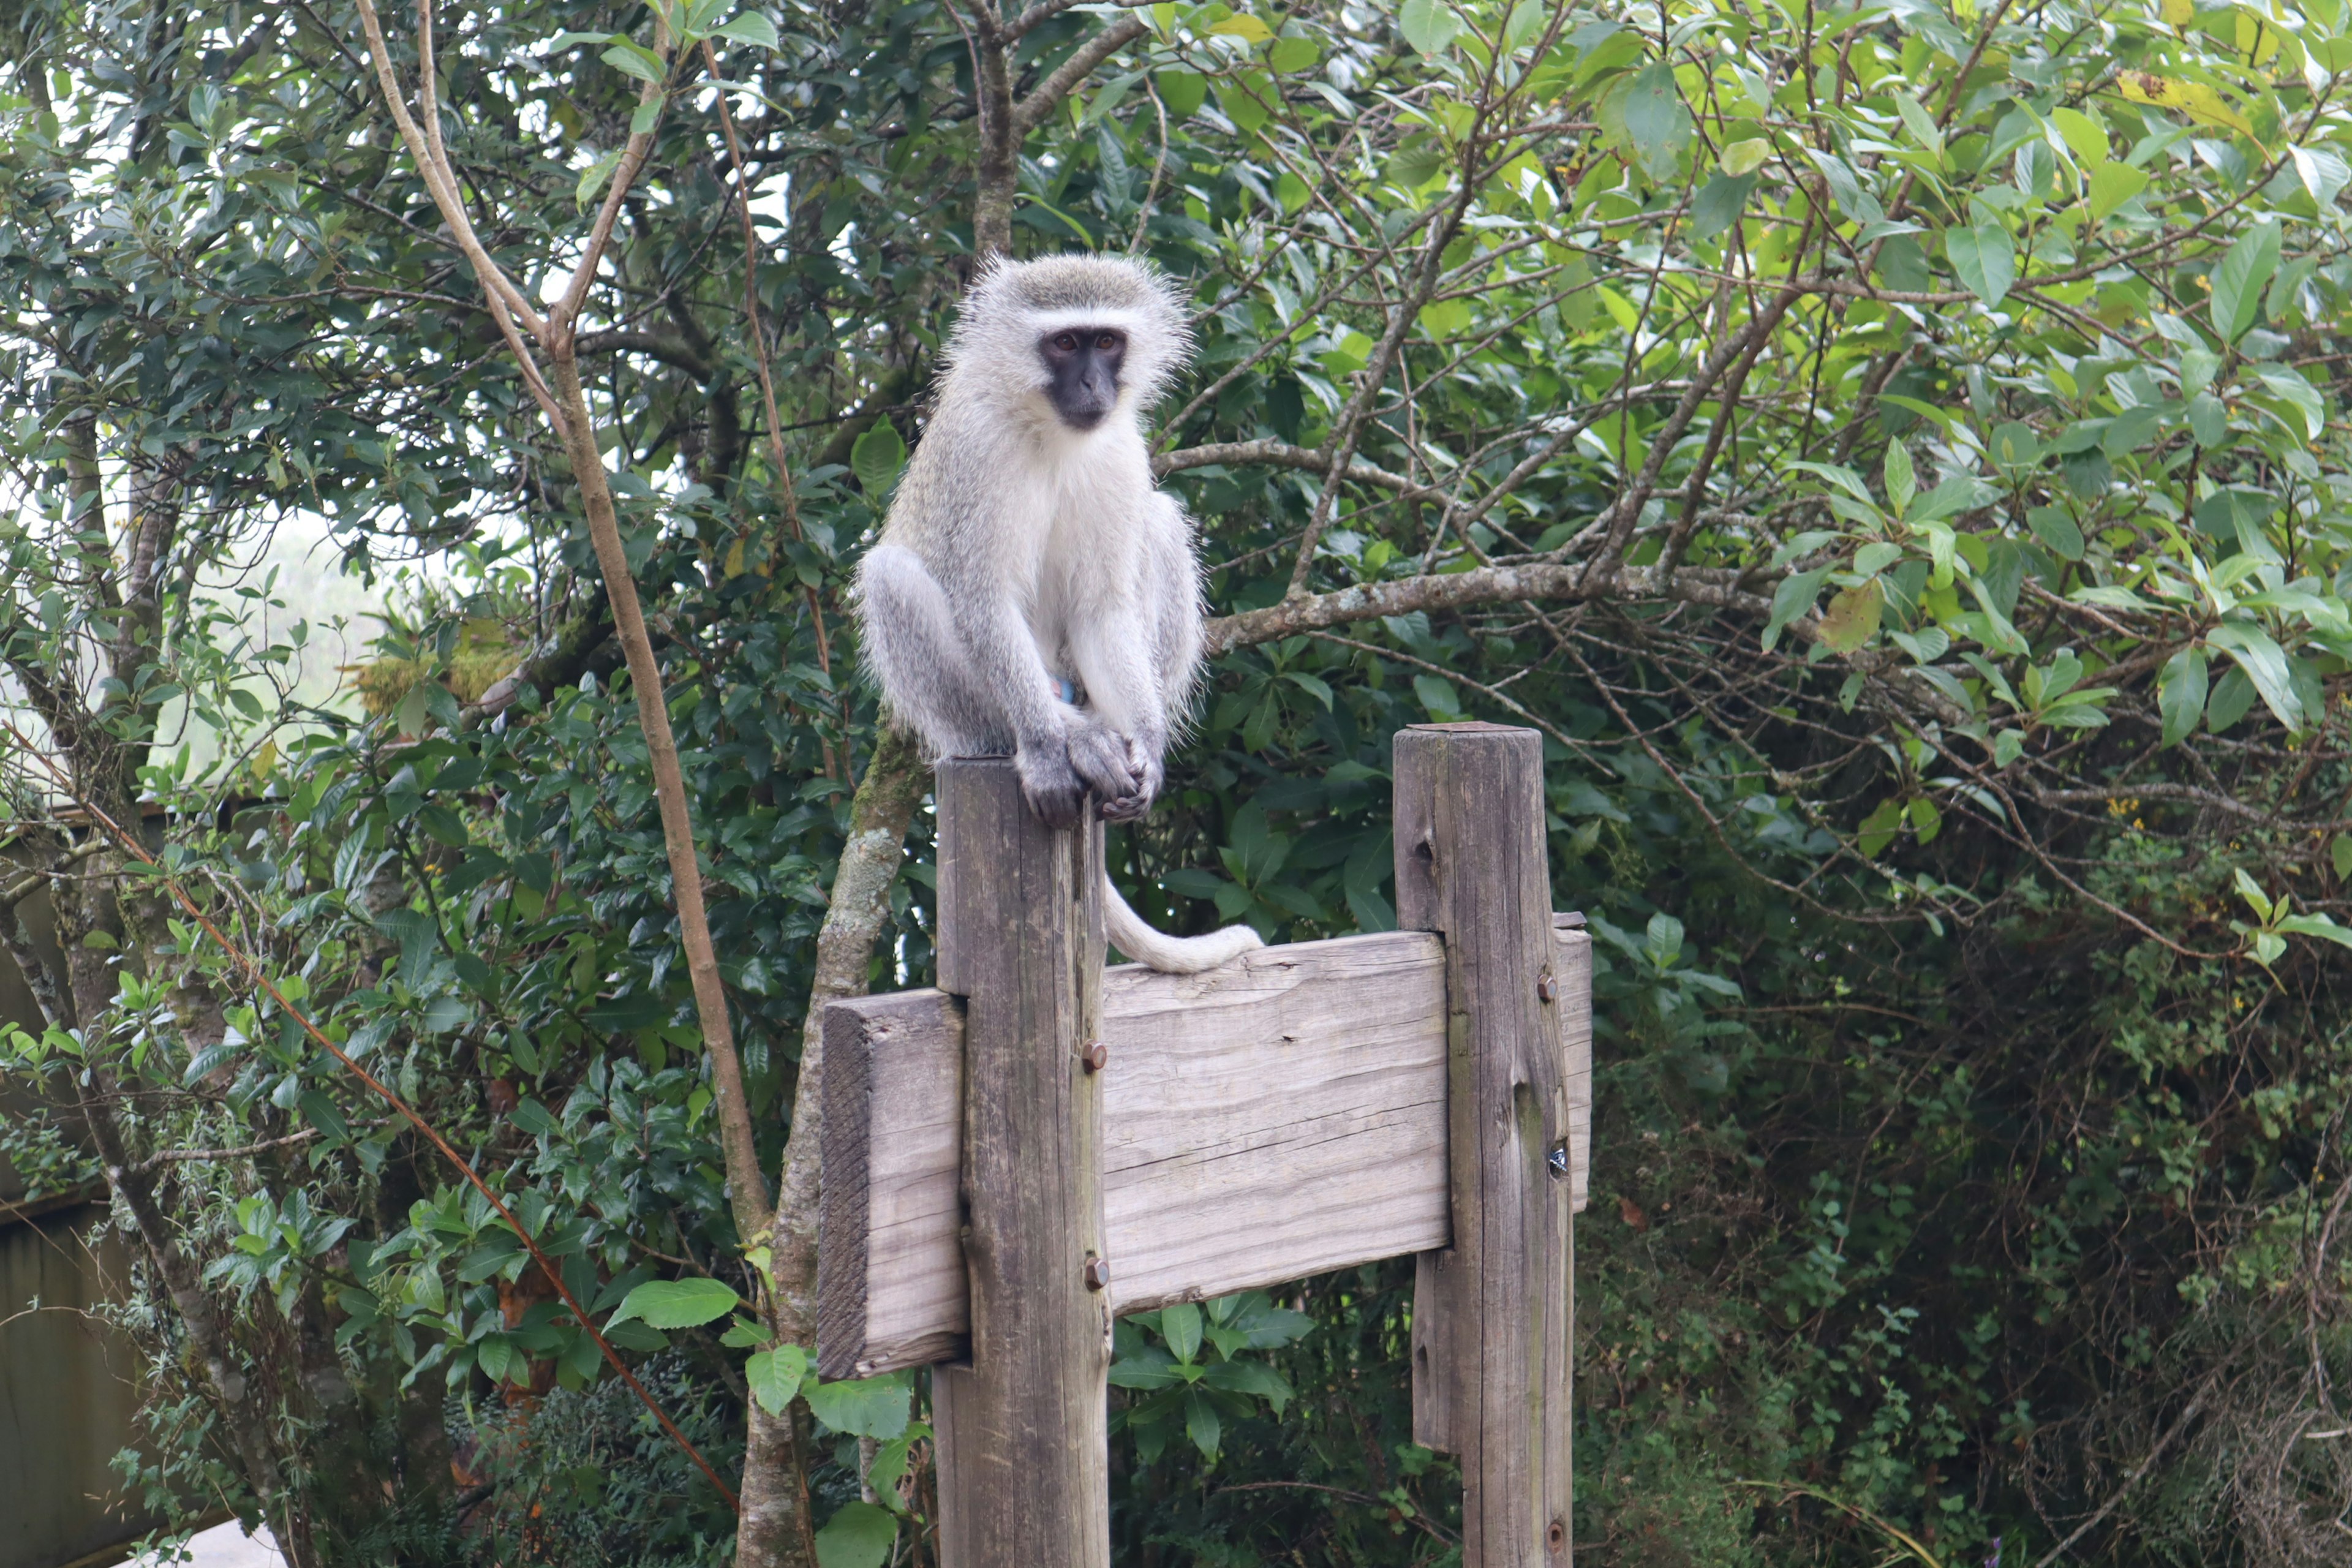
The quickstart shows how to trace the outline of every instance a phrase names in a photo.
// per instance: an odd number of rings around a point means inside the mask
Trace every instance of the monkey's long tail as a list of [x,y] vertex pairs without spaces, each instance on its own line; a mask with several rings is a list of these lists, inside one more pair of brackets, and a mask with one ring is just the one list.
[[1173,937],[1155,931],[1133,912],[1107,876],[1104,880],[1105,927],[1109,944],[1129,958],[1161,973],[1193,973],[1218,967],[1243,953],[1265,945],[1257,933],[1246,924],[1227,927],[1194,938]]

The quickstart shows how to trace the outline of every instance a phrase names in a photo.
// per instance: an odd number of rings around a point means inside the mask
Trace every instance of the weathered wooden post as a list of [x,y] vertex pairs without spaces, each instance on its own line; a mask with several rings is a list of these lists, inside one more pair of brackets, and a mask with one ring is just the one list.
[[1540,737],[1531,730],[1468,723],[1416,727],[1398,734],[1394,744],[1396,891],[1401,926],[1442,933],[1445,944],[1451,1246],[1419,1257],[1413,1328],[1415,1440],[1460,1458],[1465,1478],[1465,1568],[1554,1568],[1570,1561],[1570,1108],[1562,1016],[1567,976],[1559,973],[1548,874]]
[[1395,746],[1398,906],[1405,930],[1266,948],[1202,975],[1101,970],[1100,826],[1054,834],[1029,814],[1007,760],[953,760],[939,769],[939,988],[829,1004],[817,1352],[824,1377],[859,1377],[933,1363],[941,1568],[1108,1568],[1107,1387],[1111,1316],[1250,1289],[1411,1252],[1420,1258],[1414,1330],[1415,1436],[1464,1461],[1466,1568],[1562,1568],[1569,1559],[1570,1214],[1580,1202],[1590,1138],[1590,943],[1578,918],[1549,910],[1539,738],[1530,731],[1472,724],[1415,728]]
[[1111,1301],[1102,1223],[1102,1088],[1085,1051],[1099,1038],[1104,946],[1099,894],[1103,828],[1093,819],[1069,831],[1048,830],[1026,806],[1010,759],[951,759],[937,770],[939,988],[964,1001],[961,1147],[962,1243],[969,1282],[970,1362],[934,1372],[941,1561],[947,1564],[1109,1568],[1107,1377],[1111,1346]]

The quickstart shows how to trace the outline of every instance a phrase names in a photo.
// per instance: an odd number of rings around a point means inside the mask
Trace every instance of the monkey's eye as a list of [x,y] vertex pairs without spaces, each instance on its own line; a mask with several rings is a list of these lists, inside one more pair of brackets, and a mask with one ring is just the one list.
[[1053,340],[1054,345],[1056,349],[1066,353],[1076,353],[1080,345],[1077,337],[1072,332],[1066,331],[1059,334]]
[[1100,352],[1108,353],[1116,350],[1119,345],[1119,339],[1116,333],[1106,332],[1099,334],[1095,347]]

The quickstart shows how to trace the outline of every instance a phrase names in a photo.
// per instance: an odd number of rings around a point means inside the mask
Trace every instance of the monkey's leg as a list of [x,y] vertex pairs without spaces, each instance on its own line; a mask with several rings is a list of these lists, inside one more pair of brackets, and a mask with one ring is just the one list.
[[1148,623],[1133,596],[1091,605],[1089,615],[1072,627],[1068,642],[1084,680],[1092,711],[1086,726],[1070,733],[1072,762],[1096,789],[1106,820],[1129,822],[1145,815],[1160,781],[1167,727],[1160,683],[1150,657]]
[[975,659],[952,615],[945,595],[918,555],[898,545],[878,545],[867,553],[858,577],[865,607],[866,654],[893,707],[941,755],[1005,754],[1013,750],[1015,737],[999,703],[975,675]]

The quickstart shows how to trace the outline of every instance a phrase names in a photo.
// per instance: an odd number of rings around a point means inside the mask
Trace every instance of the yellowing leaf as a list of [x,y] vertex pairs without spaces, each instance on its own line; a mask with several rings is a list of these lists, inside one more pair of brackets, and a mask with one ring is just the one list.
[[252,758],[250,765],[252,775],[257,784],[266,785],[276,766],[279,755],[277,742],[273,739],[265,742]]
[[739,537],[727,552],[722,564],[725,577],[731,579],[741,575],[745,569],[745,542]]
[[1260,19],[1245,14],[1237,14],[1216,23],[1208,29],[1211,34],[1239,37],[1253,44],[1266,41],[1274,37],[1271,28]]
[[1850,653],[1861,647],[1879,628],[1883,605],[1878,582],[1874,579],[1855,587],[1847,588],[1833,595],[1819,624],[1821,641],[1837,653]]
[[2124,71],[2119,79],[2124,96],[2129,100],[2164,109],[2180,110],[2200,123],[2233,129],[2252,137],[2252,124],[2214,89],[2201,84],[2162,77],[2145,72]]
[[2177,28],[2187,26],[2193,17],[2194,12],[2193,0],[2162,0],[2162,16],[2166,23]]

